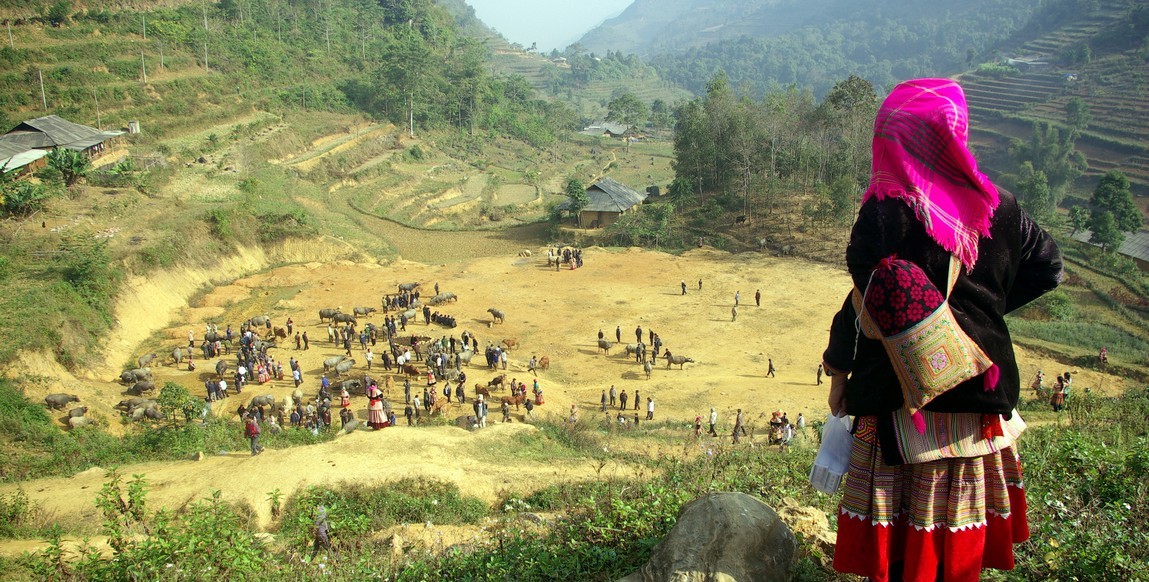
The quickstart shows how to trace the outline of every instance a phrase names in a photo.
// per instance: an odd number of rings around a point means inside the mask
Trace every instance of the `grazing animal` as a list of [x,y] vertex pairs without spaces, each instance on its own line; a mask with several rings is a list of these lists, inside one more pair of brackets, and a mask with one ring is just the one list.
[[469,364],[475,352],[471,350],[467,350],[459,353],[457,356],[461,364]]
[[491,314],[494,322],[500,323],[504,323],[505,319],[505,314],[503,311],[496,308],[490,308],[486,311]]
[[266,394],[264,395],[256,396],[252,398],[250,403],[249,408],[255,408],[259,406],[273,406],[275,403],[275,396],[271,394]]
[[608,341],[604,339],[598,339],[598,349],[602,351],[604,354],[608,354],[610,349],[613,345]]
[[205,341],[212,343],[219,341],[225,343],[230,344],[230,340],[227,338],[226,334],[217,332],[209,332],[204,335]]
[[519,346],[519,342],[517,338],[510,338],[502,340],[503,345],[509,350],[515,349]]
[[321,323],[325,322],[324,321],[333,319],[336,314],[340,313],[340,309],[326,308],[318,310],[320,322]]
[[676,364],[680,366],[682,370],[685,363],[694,363],[694,360],[688,357],[672,355],[669,351],[665,352],[665,357],[667,360],[667,369],[671,369],[670,368],[672,364]]
[[740,215],[735,218],[734,225],[737,226],[749,224],[750,221],[748,215]]
[[133,384],[138,381],[143,380],[149,380],[153,377],[150,368],[136,368],[138,369],[129,370],[122,373],[121,372],[120,381],[126,384]]
[[92,426],[96,423],[91,418],[84,416],[78,416],[76,417],[69,417],[67,423],[68,421],[69,428],[74,429],[86,426]]
[[550,357],[545,355],[538,359],[536,370],[545,371],[549,369],[550,363]]
[[182,362],[186,353],[186,355],[190,355],[190,350],[185,351],[185,348],[177,347],[172,350],[171,355],[174,365],[179,366]]
[[489,388],[480,384],[476,384],[475,389],[476,395],[480,395],[486,398],[490,398],[490,392]]
[[530,257],[532,256],[532,252],[528,249],[522,249],[518,254],[519,257]]
[[337,376],[341,376],[345,374],[350,371],[353,367],[355,363],[355,359],[348,358],[341,362],[335,366],[334,370]]
[[447,404],[446,399],[437,399],[432,407],[431,412],[432,415],[441,415],[445,409]]
[[129,413],[136,408],[147,405],[150,403],[154,403],[154,400],[138,397],[134,397],[129,399],[120,401],[114,408],[124,411]]
[[225,373],[226,373],[228,368],[227,363],[223,360],[218,360],[215,366],[215,371],[218,377],[222,378]]
[[49,408],[56,409],[63,409],[69,402],[79,402],[80,400],[75,394],[53,393],[45,397],[44,401]]
[[651,377],[653,366],[652,359],[647,359],[644,363],[644,370],[648,381]]
[[286,328],[275,326],[271,331],[266,337],[269,339],[276,338],[283,339],[287,339],[288,336]]
[[71,409],[68,413],[69,418],[81,417],[84,416],[89,409],[89,408],[85,406]]
[[408,292],[413,291],[421,285],[421,283],[415,282],[413,283],[408,283],[398,284],[398,290],[401,292]]
[[375,307],[353,307],[353,315],[358,316],[368,317],[370,313],[373,313],[377,311]]
[[350,394],[362,391],[364,384],[360,379],[350,379],[342,381],[339,385],[339,389],[346,389]]
[[135,383],[136,379],[133,370],[124,370],[121,374],[119,378],[120,382],[127,384]]
[[357,325],[357,319],[353,315],[341,313],[337,313],[332,318],[335,323],[353,324]]
[[514,396],[503,396],[500,401],[509,404],[513,404],[518,411],[520,406],[525,400],[527,395],[520,393]]
[[140,395],[145,393],[152,392],[156,389],[154,382],[146,380],[142,380],[135,383],[128,391],[133,394]]
[[247,322],[249,326],[254,327],[266,327],[270,321],[270,317],[266,315],[259,316],[255,316],[251,318]]
[[421,375],[419,371],[414,365],[410,364],[404,364],[402,370],[402,371],[406,376],[417,377]]
[[498,375],[488,382],[487,386],[495,389],[502,388],[506,380],[506,373]]
[[402,313],[402,316],[405,317],[408,322],[413,322],[416,317],[418,312],[414,309],[408,309]]
[[324,373],[335,367],[341,362],[348,357],[344,355],[339,355],[341,356],[336,356],[327,358],[323,361],[323,365]]
[[625,348],[626,356],[629,357],[635,355],[639,349],[638,344],[632,343],[626,345]]
[[138,368],[144,368],[148,366],[152,361],[156,359],[157,355],[155,352],[148,354],[139,357],[137,361]]

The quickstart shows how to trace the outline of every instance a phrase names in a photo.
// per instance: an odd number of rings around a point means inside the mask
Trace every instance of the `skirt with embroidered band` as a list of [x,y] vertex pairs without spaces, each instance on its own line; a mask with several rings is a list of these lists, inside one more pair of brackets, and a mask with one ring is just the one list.
[[860,417],[855,435],[838,518],[837,546],[833,566],[838,571],[865,576],[877,582],[899,579],[925,582],[943,578],[946,582],[977,581],[983,568],[1008,570],[1014,567],[1013,545],[1025,541],[1029,535],[1020,462],[1013,447],[980,457],[942,459],[925,463],[891,466],[883,463],[875,417]]

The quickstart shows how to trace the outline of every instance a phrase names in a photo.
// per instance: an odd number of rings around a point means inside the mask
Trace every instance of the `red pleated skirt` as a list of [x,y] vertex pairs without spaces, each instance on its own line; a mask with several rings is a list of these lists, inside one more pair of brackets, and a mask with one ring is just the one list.
[[946,582],[977,581],[983,568],[1008,570],[1014,567],[1013,545],[1025,541],[1029,535],[1020,462],[1013,447],[981,457],[943,459],[925,463],[890,466],[883,463],[874,417],[861,417],[854,437],[849,467],[839,511],[835,570],[868,577],[876,582],[891,581],[891,567],[899,563],[903,581],[928,582],[943,577]]

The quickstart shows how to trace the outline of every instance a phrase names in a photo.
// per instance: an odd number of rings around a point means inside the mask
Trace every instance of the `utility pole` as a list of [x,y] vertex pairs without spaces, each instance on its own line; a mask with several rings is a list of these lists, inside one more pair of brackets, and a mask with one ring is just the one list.
[[208,64],[208,49],[207,42],[205,39],[204,44],[204,65],[205,71],[210,72],[210,68]]
[[146,65],[143,48],[141,48],[141,65],[142,79],[144,83],[147,83]]
[[46,95],[43,82],[42,69],[38,69],[39,84],[41,92],[43,109],[46,113],[48,110],[46,102]]
[[10,48],[14,48],[14,44],[11,29],[11,22],[10,20],[6,20]]
[[142,31],[143,39],[143,40],[147,41],[146,22],[146,16],[145,14],[141,14]]
[[163,46],[163,40],[161,39],[158,44],[159,48],[160,60],[160,68],[165,69],[164,55]]
[[102,126],[101,115],[98,101],[98,97],[93,91],[93,98],[94,98],[97,115],[97,123],[98,129],[102,130]]

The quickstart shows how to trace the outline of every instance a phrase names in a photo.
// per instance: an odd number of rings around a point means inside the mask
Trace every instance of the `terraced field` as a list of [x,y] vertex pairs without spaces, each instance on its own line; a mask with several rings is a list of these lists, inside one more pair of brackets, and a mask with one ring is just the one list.
[[1032,121],[1043,121],[1065,126],[1067,104],[1077,97],[1089,106],[1091,121],[1078,140],[1077,147],[1087,158],[1089,169],[1078,185],[1088,191],[1100,175],[1112,170],[1120,170],[1129,177],[1135,192],[1141,195],[1149,194],[1149,100],[1144,93],[1149,83],[1149,63],[1135,51],[1096,55],[1091,61],[1078,67],[1056,65],[1061,56],[1084,44],[1094,43],[1125,22],[1130,6],[1118,0],[1103,0],[1093,12],[1064,27],[1049,31],[1020,45],[1015,54],[1054,64],[1035,71],[1024,72],[1003,78],[993,78],[972,74],[961,77],[969,100],[975,142],[984,149],[1003,151],[1010,137],[1027,138]]

